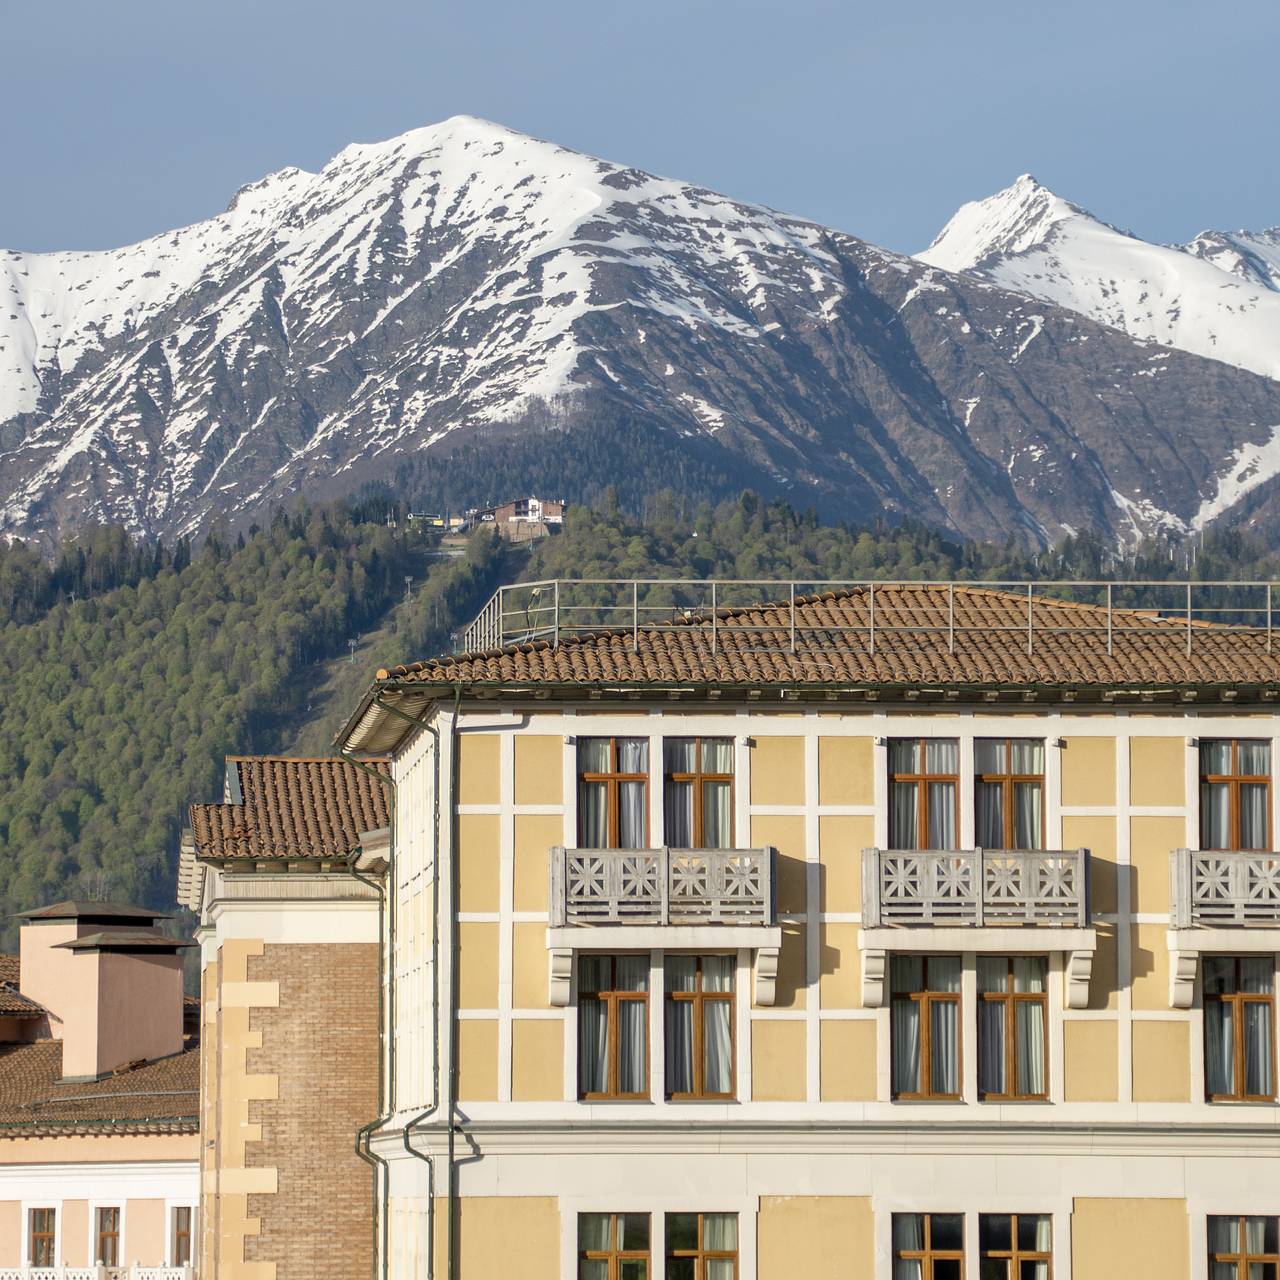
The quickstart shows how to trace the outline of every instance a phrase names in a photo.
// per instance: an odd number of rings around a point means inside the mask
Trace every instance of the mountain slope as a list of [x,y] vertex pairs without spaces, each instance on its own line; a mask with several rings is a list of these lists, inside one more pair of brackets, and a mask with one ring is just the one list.
[[483,486],[487,463],[534,451],[544,466],[569,468],[589,440],[643,435],[649,456],[693,461],[726,488],[747,483],[852,518],[905,512],[958,534],[1040,543],[1084,527],[1121,539],[1158,527],[1191,528],[1219,515],[1270,475],[1280,414],[1280,383],[1223,363],[1151,346],[1063,309],[881,250],[850,236],[689,185],[609,164],[463,116],[383,143],[348,147],[317,175],[289,169],[242,190],[225,215],[125,249],[103,254],[1,255],[0,349],[0,530],[46,540],[85,521],[114,520],[141,534],[197,533],[228,512],[241,525],[294,494],[337,495],[428,458],[459,458],[456,485]]
[[1008,188],[987,199],[964,205],[918,260],[947,270],[971,272],[993,283],[1059,305],[1143,339],[1226,362],[1272,378],[1280,378],[1280,232],[1258,234],[1205,232],[1187,247],[1150,244],[1106,224],[1024,175]]

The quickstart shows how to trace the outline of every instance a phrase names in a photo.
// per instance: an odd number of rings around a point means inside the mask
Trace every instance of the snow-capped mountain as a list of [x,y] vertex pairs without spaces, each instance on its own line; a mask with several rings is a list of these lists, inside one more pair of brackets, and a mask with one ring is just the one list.
[[1059,305],[1141,338],[1225,362],[1274,378],[1280,378],[1280,228],[1262,234],[1206,232],[1184,247],[1151,244],[1105,223],[1025,175],[989,199],[964,204],[918,260],[946,270],[972,272],[998,285]]
[[[1163,525],[1194,528],[1251,498],[1277,468],[1280,382],[1223,362],[1151,345],[1056,305],[904,257],[807,221],[569,151],[465,116],[385,142],[346,148],[317,175],[289,169],[243,189],[220,217],[106,253],[0,254],[0,532],[43,538],[91,520],[113,520],[153,535],[200,531],[219,515],[245,522],[296,493],[336,494],[430,458],[455,467],[457,485],[483,489],[488,463],[529,456],[554,475],[623,439],[642,439],[671,484],[689,467],[857,519],[901,511],[965,535],[1040,540],[1088,527],[1118,538]],[[1220,267],[1181,255],[1226,281]]]

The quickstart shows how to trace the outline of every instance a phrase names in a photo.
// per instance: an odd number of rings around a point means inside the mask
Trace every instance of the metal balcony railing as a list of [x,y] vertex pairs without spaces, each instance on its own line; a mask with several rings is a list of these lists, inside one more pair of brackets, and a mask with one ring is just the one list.
[[550,922],[553,927],[603,925],[770,925],[774,923],[774,852],[773,848],[705,850],[663,848],[643,850],[574,849],[554,847],[550,859]]
[[863,851],[863,924],[869,928],[900,925],[969,926],[1036,926],[1084,928],[1088,925],[1088,855],[1085,849],[1044,851],[965,850],[961,851],[912,851],[869,849]]
[[1172,852],[1170,860],[1171,886],[1171,920],[1173,928],[1208,927],[1280,927],[1280,853],[1252,851],[1200,851],[1181,849]]

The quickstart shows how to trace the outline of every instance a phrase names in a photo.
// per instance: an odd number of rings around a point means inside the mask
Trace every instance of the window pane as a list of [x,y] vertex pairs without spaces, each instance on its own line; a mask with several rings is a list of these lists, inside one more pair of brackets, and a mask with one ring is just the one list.
[[1237,743],[1237,772],[1241,775],[1264,776],[1270,773],[1269,757],[1270,753],[1270,744],[1264,741],[1251,740],[1242,740]]
[[1229,847],[1232,841],[1230,826],[1230,789],[1227,783],[1201,783],[1201,847],[1207,849],[1224,849]]
[[963,1250],[963,1216],[959,1214],[932,1214],[930,1218],[931,1248],[935,1250]]
[[1013,1228],[1011,1215],[981,1215],[979,1221],[979,1243],[980,1251],[985,1253],[993,1250],[1010,1251],[1013,1245]]
[[916,993],[924,990],[923,967],[923,957],[899,954],[890,957],[890,971],[891,991],[896,994]]
[[1206,1092],[1210,1095],[1230,1095],[1235,1092],[1234,1077],[1234,1046],[1231,1007],[1217,1000],[1205,1003],[1204,1012],[1205,1061]]
[[1042,798],[1042,784],[1020,782],[1013,785],[1014,821],[1014,847],[1021,850],[1041,849],[1043,843]]
[[610,1214],[578,1214],[578,1248],[583,1251],[607,1251],[611,1248],[610,1233]]
[[618,1001],[618,1047],[619,1093],[641,1093],[646,1090],[647,1082],[646,1058],[648,1006],[646,1001],[638,1000]]
[[579,1089],[582,1094],[603,1093],[608,1090],[607,1069],[607,1005],[604,1001],[591,997],[579,1001]]
[[917,739],[894,739],[889,743],[889,768],[891,773],[915,774],[919,773],[920,745]]
[[668,1213],[665,1217],[666,1243],[667,1250],[687,1250],[696,1251],[698,1246],[698,1219],[696,1214],[678,1213]]
[[692,738],[667,738],[663,744],[665,771],[673,773],[690,773],[695,771],[696,751],[696,740]]
[[615,958],[615,990],[637,992],[647,991],[648,987],[650,961],[648,955],[623,955]]
[[1229,740],[1216,740],[1214,741],[1202,741],[1200,748],[1200,773],[1206,776],[1223,776],[1231,773],[1231,744]]
[[623,1259],[619,1267],[619,1280],[648,1280],[648,1261],[643,1259]]
[[582,782],[579,786],[579,842],[582,848],[606,848],[608,841],[607,784],[602,782]]
[[692,848],[694,840],[693,817],[693,782],[676,782],[667,780],[665,788],[664,807],[665,841],[668,846],[675,848]]
[[734,1259],[716,1258],[706,1259],[705,1270],[706,1280],[733,1280],[735,1273],[735,1263]]
[[1044,774],[1044,744],[1042,740],[1034,739],[1017,739],[1012,742],[1012,766],[1010,772],[1021,775],[1034,774]]
[[1020,993],[1040,993],[1045,991],[1046,959],[1040,955],[1035,957],[1014,957],[1012,961],[1013,979],[1013,991]]
[[1044,1007],[1038,1002],[1023,1001],[1016,1004],[1015,1011],[1016,1038],[1015,1047],[1016,1069],[1017,1074],[1016,1091],[1023,1095],[1039,1095],[1045,1092],[1044,1068],[1045,1058],[1045,1042]]
[[1005,846],[1003,785],[999,783],[978,783],[976,787],[975,820],[975,836],[977,847],[985,849],[1000,849]]
[[618,785],[619,807],[619,847],[629,849],[644,848],[647,843],[646,783],[638,782],[622,782]]
[[931,774],[958,774],[958,741],[953,739],[930,739],[925,742],[925,772]]
[[963,1265],[961,1259],[934,1259],[932,1266],[932,1274],[933,1280],[962,1280],[962,1269]]
[[1236,1217],[1212,1216],[1208,1220],[1208,1244],[1211,1253],[1239,1253],[1239,1221]]
[[941,1001],[931,1004],[931,1083],[933,1092],[951,1094],[958,1093],[958,1002]]
[[979,1090],[985,1094],[1006,1094],[1005,1009],[1003,1002],[983,1001],[978,1006],[979,1054]]
[[733,772],[733,744],[731,738],[712,738],[702,740],[703,772],[727,774]]
[[710,849],[730,848],[730,835],[731,828],[730,809],[731,788],[729,783],[724,781],[703,782],[703,847]]
[[1019,1215],[1017,1227],[1018,1239],[1018,1247],[1020,1251],[1047,1252],[1051,1251],[1051,1218],[1047,1215]]
[[648,1250],[649,1246],[649,1234],[650,1220],[648,1214],[625,1214],[619,1216],[620,1228],[621,1246],[624,1251]]
[[705,1092],[715,1094],[728,1094],[732,1087],[731,1065],[732,1061],[731,1028],[731,1008],[728,1000],[707,1001],[703,1005],[704,1026],[703,1031],[703,1068]]
[[912,1094],[920,1092],[920,1061],[919,1004],[914,1001],[894,1001],[891,1010],[891,1063],[892,1089],[895,1094]]
[[691,992],[695,990],[697,966],[696,956],[668,953],[664,958],[665,989],[670,992]]
[[1271,1007],[1269,1003],[1249,1002],[1243,1006],[1244,1022],[1245,1090],[1250,1096],[1269,1096],[1273,1093]]
[[708,1251],[730,1251],[737,1249],[737,1214],[705,1214],[703,1220],[703,1248]]
[[980,1280],[1010,1280],[1010,1259],[1002,1258],[996,1259],[984,1257],[980,1259],[979,1274]]
[[903,1251],[921,1251],[924,1246],[924,1216],[916,1214],[894,1214],[892,1218],[892,1242],[895,1253]]
[[704,990],[715,992],[732,992],[735,957],[713,955],[701,957]]
[[666,1280],[695,1280],[695,1261],[694,1257],[676,1258],[667,1257],[666,1266]]
[[1274,960],[1269,956],[1255,956],[1240,958],[1241,990],[1249,994],[1271,994],[1274,976]]
[[1007,771],[1005,765],[1006,743],[1001,739],[986,740],[978,739],[974,742],[975,758],[975,773],[979,775],[986,774],[1002,774]]
[[1003,992],[1007,989],[1009,977],[1009,962],[1007,957],[979,955],[976,960],[978,992],[983,993],[994,993]]
[[668,1094],[693,1093],[694,1085],[693,1002],[668,1000],[666,1004],[665,1086]]
[[895,783],[891,787],[890,846],[896,849],[913,850],[918,848],[918,783]]
[[956,784],[952,782],[931,782],[927,784],[928,826],[928,849],[947,850],[956,848]]
[[618,773],[647,773],[649,744],[647,739],[617,739]]
[[606,738],[580,738],[578,745],[579,773],[607,773],[612,771],[610,740]]
[[1269,848],[1267,812],[1268,785],[1259,783],[1241,783],[1239,790],[1240,848],[1252,850],[1261,850]]
[[956,993],[960,992],[961,976],[961,958],[957,956],[929,956],[927,962],[928,990],[932,992],[949,993]]
[[1232,957],[1213,956],[1207,955],[1202,958],[1202,972],[1204,995],[1215,995],[1235,993],[1235,961]]

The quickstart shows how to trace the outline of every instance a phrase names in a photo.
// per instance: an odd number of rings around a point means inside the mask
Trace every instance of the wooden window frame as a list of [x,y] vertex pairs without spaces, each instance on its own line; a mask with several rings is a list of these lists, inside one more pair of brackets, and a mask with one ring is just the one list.
[[[1205,848],[1205,831],[1203,790],[1206,785],[1227,785],[1229,801],[1229,834],[1231,843],[1224,849],[1206,851],[1243,851],[1240,838],[1240,789],[1242,785],[1263,785],[1266,790],[1266,830],[1265,849],[1249,852],[1264,852],[1273,850],[1273,797],[1270,772],[1264,775],[1242,774],[1238,771],[1239,744],[1262,742],[1267,744],[1269,765],[1271,760],[1271,744],[1267,739],[1237,738],[1207,738],[1202,741],[1198,750],[1197,768],[1199,779],[1198,801],[1200,805],[1200,843]],[[1231,771],[1226,774],[1205,774],[1204,769],[1204,748],[1211,743],[1229,743],[1231,750]]]
[[[897,1260],[921,1262],[921,1280],[933,1280],[933,1268],[935,1261],[958,1261],[961,1280],[965,1277],[965,1256],[964,1239],[967,1225],[965,1215],[961,1213],[941,1212],[937,1213],[910,1213],[892,1216],[922,1217],[924,1226],[923,1248],[919,1250],[903,1250],[891,1249],[891,1264]],[[962,1240],[960,1250],[943,1249],[935,1250],[932,1245],[932,1219],[937,1216],[956,1217],[961,1219]]]
[[1249,1254],[1246,1243],[1245,1223],[1250,1218],[1274,1218],[1276,1215],[1258,1214],[1244,1215],[1209,1215],[1215,1218],[1237,1219],[1241,1252],[1233,1254],[1214,1253],[1211,1248],[1208,1252],[1208,1261],[1211,1268],[1215,1263],[1235,1264],[1238,1280],[1249,1280],[1249,1269],[1251,1264],[1274,1264],[1280,1272],[1280,1254]]
[[[704,840],[704,782],[727,782],[729,789],[729,839],[728,848],[734,848],[736,839],[735,772],[717,773],[704,771],[702,764],[702,744],[706,741],[729,742],[732,753],[733,738],[723,735],[692,736],[696,766],[693,772],[667,772],[664,765],[664,788],[672,783],[691,783],[693,799],[693,848],[700,850],[706,848]],[[673,740],[688,739],[690,735],[674,735]],[[666,738],[662,746],[665,754]]]
[[[915,783],[917,790],[916,799],[917,851],[926,851],[929,830],[928,783],[952,783],[954,799],[953,825],[958,841],[960,828],[960,798],[959,739],[946,737],[912,737],[890,739],[889,759],[892,763],[892,743],[913,742],[918,744],[920,755],[920,773],[896,773],[891,768],[888,772],[889,798],[889,821],[892,826],[893,816],[892,791],[896,783]],[[953,773],[931,773],[926,770],[927,745],[932,742],[949,742],[957,744],[957,771]],[[897,848],[891,837],[890,848]]]
[[[171,1265],[175,1266],[190,1265],[192,1258],[192,1244],[194,1211],[190,1205],[172,1206],[171,1253]],[[184,1222],[183,1215],[185,1215],[185,1230],[181,1224]]]
[[[1213,1103],[1238,1102],[1254,1102],[1271,1103],[1276,1101],[1275,1083],[1277,1066],[1276,1049],[1276,999],[1274,974],[1271,993],[1247,993],[1242,991],[1241,961],[1258,957],[1220,956],[1215,958],[1233,960],[1235,990],[1231,994],[1202,993],[1202,1008],[1211,1002],[1228,1006],[1231,1014],[1233,1057],[1233,1078],[1236,1088],[1231,1094],[1209,1094],[1206,1088],[1206,1099]],[[1245,1004],[1267,1004],[1270,1008],[1270,1054],[1273,1091],[1266,1095],[1256,1095],[1245,1092],[1246,1071],[1245,1064],[1244,1008]],[[1206,1036],[1208,1033],[1208,1020],[1204,1019]]]
[[[1013,956],[1005,957],[1007,990],[1000,992],[977,992],[978,1002],[1003,1003],[1005,1007],[1004,1022],[1005,1080],[1014,1087],[1003,1093],[983,1092],[979,1079],[979,1099],[986,1101],[1047,1101],[1049,1096],[1049,1019],[1048,996],[1049,976],[1047,959],[1043,957],[1030,957],[1042,960],[1045,966],[1044,990],[1037,992],[1013,992]],[[1037,1003],[1042,1008],[1044,1033],[1042,1077],[1045,1083],[1044,1091],[1037,1093],[1022,1093],[1017,1091],[1017,1006],[1021,1003]],[[981,1045],[978,1046],[979,1064],[981,1063]]]
[[[979,1214],[979,1266],[983,1260],[1002,1260],[1010,1263],[1008,1273],[1012,1280],[1019,1280],[1022,1262],[1042,1262],[1046,1264],[1046,1280],[1053,1280],[1053,1234],[1052,1215],[1039,1213],[1029,1214]],[[1018,1218],[1038,1218],[1048,1218],[1050,1222],[1050,1241],[1048,1250],[1021,1250],[1018,1245]],[[981,1250],[982,1219],[1007,1215],[1011,1220],[1011,1248]]]
[[[737,987],[736,956],[729,955],[730,963],[731,985],[729,991],[707,991],[703,989],[703,955],[696,955],[695,960],[695,989],[689,992],[666,990],[664,960],[664,998],[675,1003],[692,1003],[694,1091],[681,1093],[666,1092],[667,1099],[674,1101],[717,1101],[734,1100],[737,1095],[737,1051],[736,1002]],[[712,1093],[705,1090],[703,1011],[704,1003],[725,1002],[729,1007],[730,1058],[729,1091],[722,1093]],[[666,1024],[664,1019],[664,1036],[666,1032]]]
[[[975,768],[974,781],[974,803],[975,825],[978,812],[979,786],[1001,784],[1004,842],[1000,850],[1015,851],[1015,809],[1014,798],[1017,786],[1034,783],[1040,787],[1040,850],[1044,849],[1047,837],[1046,788],[1043,764],[1045,746],[1043,738],[976,738],[974,745]],[[1042,747],[1042,771],[1037,774],[1021,774],[1012,771],[1013,747],[1014,742],[1037,742]],[[976,767],[977,747],[979,742],[999,742],[1005,747],[1006,769],[1003,773],[978,773]]]
[[[116,1267],[120,1266],[120,1243],[121,1209],[117,1206],[97,1206],[94,1211],[95,1243],[94,1258],[95,1264]],[[113,1230],[104,1230],[103,1217],[106,1213],[114,1215]],[[108,1240],[112,1241],[111,1258],[107,1258],[103,1243]]]
[[[620,848],[619,839],[620,816],[619,787],[622,783],[642,783],[644,790],[645,835],[643,847],[650,847],[650,772],[626,773],[618,771],[618,744],[620,740],[650,743],[648,737],[625,735],[613,736],[583,735],[577,744],[578,808],[578,840],[582,848],[584,807],[582,801],[582,788],[585,783],[606,783],[607,842],[604,848],[613,849]],[[610,770],[603,772],[585,772],[581,765],[581,745],[587,741],[608,741],[610,749]],[[649,764],[652,770],[652,750],[650,745]]]
[[[53,1267],[57,1265],[56,1253],[57,1249],[57,1210],[53,1207],[33,1207],[28,1210],[28,1265],[34,1267]],[[47,1255],[39,1246],[47,1244]],[[43,1224],[47,1221],[47,1227]]]
[[[709,1216],[731,1216],[737,1219],[737,1213],[709,1213],[697,1212],[697,1248],[692,1250],[673,1249],[668,1247],[664,1238],[664,1262],[679,1259],[691,1258],[695,1260],[695,1280],[706,1280],[708,1260],[727,1260],[732,1262],[734,1280],[738,1280],[740,1272],[739,1254],[740,1246],[730,1251],[708,1249],[704,1247],[704,1228],[705,1218]],[[740,1240],[741,1221],[734,1239]],[[669,1216],[677,1216],[677,1212],[672,1212]]]
[[[893,1002],[913,1002],[919,1005],[920,1067],[921,1092],[899,1093],[893,1095],[894,1101],[962,1101],[964,1083],[963,978],[961,992],[933,992],[928,990],[929,976],[929,963],[934,957],[925,955],[920,957],[924,964],[924,991],[905,993],[890,990],[891,1009]],[[956,1077],[958,1088],[954,1093],[935,1092],[933,1088],[932,1017],[932,1004],[948,1002],[956,1005],[957,1050]]]
[[[620,955],[632,953],[604,956],[594,955],[593,959],[610,961],[610,991],[578,992],[579,1011],[585,1001],[603,1002],[606,1006],[606,1052],[608,1089],[603,1092],[586,1092],[581,1089],[581,1066],[582,1038],[579,1030],[579,1084],[578,1098],[583,1101],[649,1101],[650,1095],[652,1056],[649,999],[652,983],[651,974],[647,980],[648,984],[643,991],[616,990],[616,962]],[[643,1021],[644,1032],[645,1066],[643,1090],[638,1092],[620,1092],[617,1087],[620,1076],[619,1061],[619,1005],[626,1002],[644,1003],[645,1011]],[[579,1012],[579,1028],[581,1028],[581,1012]]]
[[[610,1222],[609,1249],[601,1250],[578,1249],[577,1256],[579,1265],[574,1274],[580,1274],[582,1261],[605,1261],[608,1265],[607,1280],[620,1280],[622,1263],[630,1261],[644,1261],[648,1280],[654,1280],[652,1264],[652,1215],[645,1212],[632,1213],[624,1211],[613,1213],[594,1213],[580,1214],[579,1217],[607,1216]],[[621,1249],[621,1226],[619,1219],[625,1217],[645,1217],[648,1229],[649,1247],[642,1251]]]

